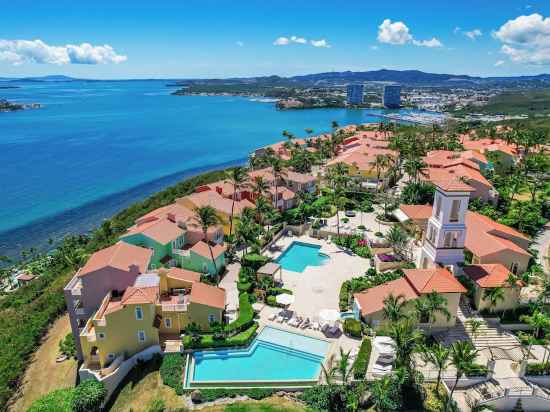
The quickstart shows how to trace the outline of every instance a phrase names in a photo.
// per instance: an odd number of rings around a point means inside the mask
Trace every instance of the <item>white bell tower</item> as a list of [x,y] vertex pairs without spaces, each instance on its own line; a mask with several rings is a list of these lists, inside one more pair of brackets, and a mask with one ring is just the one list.
[[424,269],[439,266],[447,267],[454,275],[460,274],[459,267],[464,261],[464,245],[466,233],[465,219],[470,193],[475,189],[460,180],[434,182],[436,188],[431,216],[428,221],[418,267]]

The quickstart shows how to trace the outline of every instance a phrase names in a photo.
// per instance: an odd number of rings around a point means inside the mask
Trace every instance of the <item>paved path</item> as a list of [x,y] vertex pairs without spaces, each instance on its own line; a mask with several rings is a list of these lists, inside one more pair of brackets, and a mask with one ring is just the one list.
[[238,308],[239,293],[237,287],[238,275],[241,267],[240,263],[236,262],[228,265],[227,268],[227,272],[226,276],[222,279],[219,285],[222,289],[223,287],[226,291],[226,303],[229,307]]
[[550,223],[547,223],[544,228],[542,232],[538,234],[532,246],[538,251],[537,262],[541,264],[545,273],[550,274],[550,264],[549,259],[548,252],[550,245]]

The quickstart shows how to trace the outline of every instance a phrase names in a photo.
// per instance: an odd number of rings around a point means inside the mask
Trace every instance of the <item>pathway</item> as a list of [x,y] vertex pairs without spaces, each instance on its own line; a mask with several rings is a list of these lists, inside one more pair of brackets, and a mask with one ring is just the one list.
[[239,297],[239,293],[237,287],[238,276],[240,271],[241,265],[237,262],[227,265],[227,272],[225,276],[221,281],[218,286],[226,290],[226,297],[227,313],[231,319],[236,316],[236,311],[238,308]]
[[550,258],[549,254],[550,242],[550,222],[545,225],[543,230],[537,235],[533,242],[533,246],[537,251],[537,260],[539,264],[541,264],[546,274],[550,274]]

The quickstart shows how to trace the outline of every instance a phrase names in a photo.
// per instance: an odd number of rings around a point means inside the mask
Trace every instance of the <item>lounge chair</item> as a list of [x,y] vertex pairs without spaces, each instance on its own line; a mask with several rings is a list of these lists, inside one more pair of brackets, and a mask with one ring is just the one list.
[[309,327],[311,323],[309,318],[305,318],[307,319],[304,321],[300,327],[301,329],[305,329]]
[[297,318],[293,318],[288,321],[288,325],[295,327],[297,326],[298,319]]
[[286,320],[285,319],[283,316],[279,315],[276,318],[276,322],[278,323],[282,323]]
[[319,323],[315,321],[316,322],[311,323],[313,324],[311,325],[313,330],[317,331],[321,328],[320,327]]
[[277,314],[276,313],[272,313],[272,314],[268,316],[268,320],[273,321],[277,318]]

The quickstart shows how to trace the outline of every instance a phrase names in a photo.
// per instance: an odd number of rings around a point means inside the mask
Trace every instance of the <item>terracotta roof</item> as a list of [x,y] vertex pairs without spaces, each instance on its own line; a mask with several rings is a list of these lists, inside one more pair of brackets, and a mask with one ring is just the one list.
[[[198,207],[210,205],[214,208],[214,209],[227,215],[231,214],[233,200],[231,199],[225,198],[215,191],[209,189],[208,191],[196,192],[184,198],[187,199],[193,204]],[[254,208],[254,204],[246,199],[239,201],[235,201],[234,210],[235,214],[240,214],[245,207]]]
[[419,296],[407,279],[403,277],[366,290],[362,292],[353,295],[358,302],[361,308],[361,315],[366,315],[377,312],[383,309],[384,305],[384,299],[392,293],[394,296],[403,295],[406,301],[415,299]]
[[501,139],[496,139],[486,138],[474,140],[466,136],[463,139],[462,143],[465,149],[478,151],[482,153],[486,151],[500,151],[508,154],[512,156],[517,156],[518,152],[514,146]]
[[400,208],[410,219],[417,220],[422,220],[431,218],[433,208],[432,205],[410,205],[400,204]]
[[[446,190],[449,191],[474,191],[475,189],[466,183],[472,181],[476,181],[490,188],[494,186],[481,174],[477,168],[466,166],[462,161],[462,163],[445,167],[430,167],[423,169],[423,173],[419,177],[423,180],[432,182],[439,186],[453,187],[460,188],[465,185],[471,188],[467,190],[465,186],[463,190]],[[461,180],[462,177],[466,181],[466,182]]]
[[[207,243],[203,241],[199,241],[189,249],[199,255],[206,258],[210,259],[211,257],[210,250]],[[223,253],[225,252],[226,248],[224,245],[217,244],[211,247],[214,258],[215,259]]]
[[471,150],[459,152],[456,152],[444,150],[435,150],[429,152],[423,159],[425,163],[431,166],[444,167],[457,164],[463,164],[471,166],[479,168],[477,164],[472,162],[473,158],[481,163],[488,164],[486,157],[482,154],[476,151]]
[[[474,281],[481,287],[485,288],[508,287],[512,287],[507,281],[511,273],[506,267],[501,264],[480,264],[478,265],[472,265],[464,267],[464,273]],[[523,286],[523,282],[521,280],[517,280],[517,286]]]
[[443,179],[429,179],[434,185],[438,187],[447,192],[471,192],[476,190],[471,186],[458,179],[445,180]]
[[508,250],[526,256],[531,256],[530,253],[509,239],[505,238],[502,234],[521,239],[528,240],[526,236],[514,229],[496,222],[485,216],[475,212],[467,211],[465,222],[467,230],[466,229],[465,247],[471,251],[476,256],[481,257]]
[[316,178],[312,175],[295,172],[296,171],[287,170],[287,176],[285,179],[295,182],[302,183],[306,183],[315,182]]
[[29,281],[30,281],[34,279],[36,277],[32,274],[24,273],[22,273],[18,275],[17,274],[16,279],[19,281],[24,281],[22,282]]
[[130,271],[132,267],[136,267],[139,272],[144,273],[147,269],[153,252],[152,250],[136,246],[120,241],[112,246],[101,250],[93,254],[82,268],[78,271],[78,276],[84,276],[90,273],[106,267],[109,267],[125,271]]
[[431,269],[404,269],[405,276],[419,294],[426,294],[434,291],[440,293],[464,293],[467,291],[461,283],[445,268],[435,268]]
[[167,218],[161,218],[132,226],[124,236],[139,234],[139,233],[163,245],[164,245],[176,239],[185,233],[185,231],[179,227],[176,222]]
[[194,303],[208,306],[221,309],[225,309],[225,289],[198,282],[198,283],[193,284],[190,295],[190,302]]
[[200,282],[201,274],[190,270],[175,267],[171,267],[166,273],[167,276],[172,278],[186,281],[191,282]]
[[159,287],[135,287],[131,286],[126,289],[122,297],[121,301],[122,305],[135,304],[154,304],[158,303],[159,299]]

